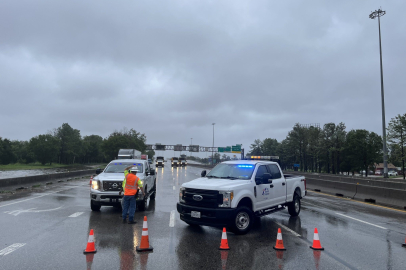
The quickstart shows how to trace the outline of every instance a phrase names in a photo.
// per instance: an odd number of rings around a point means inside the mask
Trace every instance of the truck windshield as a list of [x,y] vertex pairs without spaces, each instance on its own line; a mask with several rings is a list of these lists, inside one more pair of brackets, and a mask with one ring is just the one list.
[[247,180],[251,179],[255,166],[256,165],[246,164],[230,164],[222,163],[220,164],[219,164],[209,172],[206,176],[208,178],[220,178],[233,180],[237,179],[242,180]]
[[143,164],[139,163],[118,162],[117,162],[113,163],[110,163],[105,170],[104,173],[124,173],[124,169],[127,167],[131,165],[133,167],[137,167],[139,171],[138,173],[142,173],[143,169]]

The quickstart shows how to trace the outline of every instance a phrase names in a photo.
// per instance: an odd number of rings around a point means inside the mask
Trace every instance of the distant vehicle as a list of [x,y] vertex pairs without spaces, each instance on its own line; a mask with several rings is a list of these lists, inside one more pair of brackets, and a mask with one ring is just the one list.
[[375,175],[382,175],[382,174],[381,170],[376,170],[375,173]]
[[180,214],[180,219],[190,225],[203,225],[219,227],[231,227],[236,234],[245,234],[251,229],[256,217],[267,215],[287,208],[290,216],[298,216],[301,209],[301,200],[306,194],[306,181],[303,176],[291,175],[284,175],[277,162],[257,156],[255,160],[248,160],[228,161],[220,163],[207,174],[203,170],[200,178],[182,184],[177,205],[177,210]]
[[172,157],[171,160],[171,167],[177,166],[176,167],[180,164],[179,163],[178,157]]
[[165,161],[163,156],[157,156],[156,159],[156,167],[164,167],[164,163]]
[[388,174],[388,176],[398,176],[398,173],[395,171],[389,171]]
[[111,161],[103,171],[103,172],[93,178],[90,193],[90,203],[92,211],[99,211],[102,206],[115,206],[120,207],[122,198],[119,194],[122,188],[122,183],[124,179],[124,169],[130,165],[135,166],[139,169],[137,175],[143,183],[144,190],[146,194],[144,196],[139,192],[136,199],[136,205],[139,210],[144,211],[145,209],[147,198],[155,199],[156,191],[156,180],[155,169],[151,169],[147,160],[135,159],[119,159]]
[[187,166],[187,163],[186,158],[182,157],[180,158],[179,159],[179,165],[182,166]]
[[118,153],[118,158],[116,159],[140,159],[141,157],[141,152],[135,149],[120,149]]

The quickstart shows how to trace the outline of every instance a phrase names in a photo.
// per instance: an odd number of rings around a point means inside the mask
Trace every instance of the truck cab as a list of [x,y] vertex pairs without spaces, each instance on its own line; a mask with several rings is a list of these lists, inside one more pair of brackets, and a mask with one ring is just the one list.
[[115,206],[120,207],[122,197],[119,193],[122,189],[122,183],[124,179],[124,169],[129,166],[138,167],[139,171],[137,175],[143,183],[145,193],[144,197],[140,191],[137,195],[137,201],[136,203],[139,210],[144,210],[148,198],[155,199],[156,191],[156,179],[155,170],[151,169],[147,160],[135,159],[118,159],[110,162],[102,172],[93,178],[90,193],[90,203],[92,211],[99,211],[102,206]]
[[171,160],[171,167],[176,167],[180,164],[179,163],[178,157],[172,157]]
[[183,157],[179,158],[179,165],[183,167],[187,166],[187,162],[186,158],[181,158]]
[[164,167],[164,157],[162,156],[157,156],[156,159],[156,167]]
[[177,210],[180,215],[180,219],[191,225],[202,225],[228,227],[237,234],[246,234],[252,226],[255,216],[259,217],[283,210],[287,208],[290,215],[295,216],[299,215],[301,207],[300,201],[306,194],[305,178],[301,176],[284,175],[277,162],[258,159],[259,160],[246,160],[228,161],[217,164],[208,174],[204,170],[199,178],[181,185]]

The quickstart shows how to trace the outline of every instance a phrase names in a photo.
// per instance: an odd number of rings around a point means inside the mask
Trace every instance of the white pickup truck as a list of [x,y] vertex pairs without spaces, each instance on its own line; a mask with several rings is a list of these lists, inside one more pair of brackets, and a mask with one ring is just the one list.
[[252,226],[255,216],[263,216],[287,208],[291,216],[299,215],[301,207],[301,200],[306,194],[306,179],[302,176],[284,175],[277,162],[257,160],[239,160],[223,162],[217,165],[206,175],[205,169],[199,178],[183,184],[180,189],[179,200],[177,207],[181,219],[190,225],[203,225],[224,227],[230,227],[235,234],[246,234]]
[[92,211],[99,211],[102,206],[115,206],[120,207],[122,196],[118,195],[122,188],[122,183],[124,179],[124,169],[129,166],[138,167],[139,171],[137,175],[143,183],[144,190],[146,194],[145,197],[138,191],[136,203],[137,208],[142,211],[145,210],[146,202],[148,198],[155,199],[156,193],[156,180],[155,169],[150,168],[148,160],[138,159],[119,159],[111,161],[103,171],[95,177],[93,178],[90,193],[90,203]]

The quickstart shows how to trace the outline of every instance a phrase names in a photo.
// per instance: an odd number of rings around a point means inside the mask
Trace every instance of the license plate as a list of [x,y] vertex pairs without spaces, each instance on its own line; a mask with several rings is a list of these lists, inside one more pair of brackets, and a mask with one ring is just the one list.
[[191,211],[191,217],[197,218],[201,218],[201,213],[196,211]]

